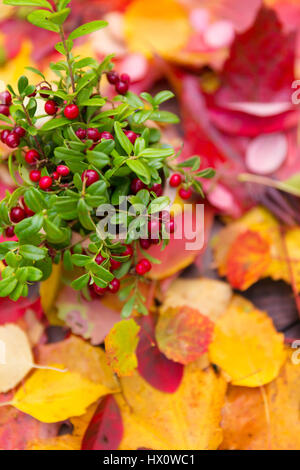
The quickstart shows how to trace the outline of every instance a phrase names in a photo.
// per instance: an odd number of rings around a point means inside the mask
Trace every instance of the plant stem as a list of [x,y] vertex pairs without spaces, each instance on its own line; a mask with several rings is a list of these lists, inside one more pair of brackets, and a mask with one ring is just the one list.
[[[21,98],[21,103],[24,113],[25,113],[28,124],[32,127],[34,127],[34,126],[31,119],[29,114],[24,104],[22,99]],[[37,137],[35,136],[33,136],[33,138],[36,144],[36,146],[40,153],[42,155],[45,160],[47,160],[42,147]]]
[[72,89],[73,93],[75,93],[75,82],[71,64],[71,61],[69,51],[67,47],[66,41],[65,38],[64,30],[62,26],[60,26],[60,35],[65,51],[66,58],[69,70],[70,77]]
[[286,192],[295,196],[300,197],[300,190],[286,183],[271,179],[271,178],[261,176],[253,174],[245,173],[243,173],[238,176],[238,180],[241,182],[250,182],[260,184],[266,186],[267,186]]

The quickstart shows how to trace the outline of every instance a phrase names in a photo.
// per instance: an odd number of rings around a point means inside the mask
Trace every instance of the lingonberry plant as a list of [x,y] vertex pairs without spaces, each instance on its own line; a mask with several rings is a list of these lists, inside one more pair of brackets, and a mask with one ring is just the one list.
[[[94,21],[79,27],[66,36],[64,30],[64,24],[70,12],[68,0],[59,0],[51,4],[46,0],[4,0],[9,5],[34,7],[27,19],[36,26],[58,33],[60,40],[54,47],[64,58],[49,66],[58,78],[50,84],[40,71],[28,66],[39,78],[39,83],[31,84],[25,75],[19,78],[17,90],[8,85],[6,91],[0,94],[1,139],[12,151],[8,158],[8,167],[17,188],[12,194],[8,192],[0,204],[0,231],[9,238],[16,236],[17,240],[0,242],[0,259],[5,263],[0,284],[0,297],[8,296],[14,300],[27,295],[30,283],[45,280],[51,273],[53,263],[63,263],[66,270],[78,269],[79,275],[72,283],[73,288],[80,291],[88,298],[118,292],[125,303],[122,314],[129,317],[133,307],[143,314],[147,314],[137,282],[151,269],[151,263],[156,261],[144,251],[153,243],[169,243],[164,234],[174,232],[174,222],[167,211],[169,199],[162,195],[165,182],[171,172],[175,172],[169,181],[172,186],[180,186],[181,195],[185,200],[192,195],[191,188],[203,194],[198,177],[211,177],[214,173],[210,168],[199,172],[199,157],[194,157],[178,165],[172,147],[160,143],[159,126],[148,125],[149,121],[161,123],[176,123],[178,118],[173,114],[159,109],[160,104],[173,97],[171,91],[161,91],[153,97],[148,93],[142,93],[138,96],[130,91],[130,77],[126,74],[118,75],[113,69],[112,56],[107,56],[101,64],[91,57],[80,58],[72,54],[74,40],[106,26],[105,21]],[[116,234],[113,238],[106,227],[98,231],[97,224],[104,217],[97,215],[97,208],[105,203],[117,208],[126,197],[126,211],[118,210],[109,220],[116,226]],[[104,96],[101,90],[103,77],[114,87],[116,94],[112,100]],[[141,205],[147,208],[145,217],[138,217],[135,209]],[[129,225],[125,238],[121,239],[120,234]],[[145,257],[138,261],[138,250]],[[47,120],[40,126],[40,119],[46,116]],[[137,228],[141,235],[136,237]]]

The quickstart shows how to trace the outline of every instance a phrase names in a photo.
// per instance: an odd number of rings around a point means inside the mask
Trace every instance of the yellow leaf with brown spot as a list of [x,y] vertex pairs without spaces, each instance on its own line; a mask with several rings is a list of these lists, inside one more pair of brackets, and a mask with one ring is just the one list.
[[267,314],[254,308],[248,300],[244,302],[240,297],[237,301],[233,301],[224,315],[219,318],[216,323],[212,342],[209,347],[209,357],[211,362],[219,366],[228,376],[232,384],[250,387],[258,387],[270,382],[276,378],[285,359],[286,355],[284,349],[284,336],[276,331],[272,321]]
[[226,380],[220,375],[216,375],[212,367],[202,371],[195,362],[185,366],[183,379],[178,389],[172,394],[162,392],[149,385],[136,371],[132,377],[121,378],[123,394],[116,394],[115,398],[121,410],[124,431],[119,450],[135,450],[139,448],[147,448],[159,450],[204,449],[216,449],[222,441],[222,432],[220,427],[221,411],[224,401],[226,389]]
[[255,389],[242,387],[230,386],[222,413],[222,427],[224,431],[224,439],[220,448],[228,450],[299,450],[300,446],[299,396],[300,382],[300,371],[299,364],[293,364],[289,357],[277,378],[267,385]]
[[140,328],[132,318],[128,320],[123,320],[115,324],[105,339],[105,349],[108,361],[115,372],[120,376],[131,375],[137,366],[136,350],[138,342],[138,333]]

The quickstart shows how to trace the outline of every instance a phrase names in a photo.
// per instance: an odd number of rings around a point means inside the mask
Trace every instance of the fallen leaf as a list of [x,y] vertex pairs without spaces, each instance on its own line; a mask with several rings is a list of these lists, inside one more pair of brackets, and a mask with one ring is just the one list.
[[263,312],[256,309],[249,301],[245,301],[240,296],[233,299],[225,314],[218,319],[216,323],[212,342],[209,347],[209,355],[210,361],[220,367],[228,376],[229,380],[234,385],[239,385],[247,387],[258,387],[270,382],[275,379],[286,357],[284,350],[284,336],[276,332],[271,319]]
[[26,376],[33,366],[33,357],[27,336],[19,326],[12,324],[8,324],[0,327],[0,392],[6,392],[10,390],[14,387]]
[[62,266],[61,264],[52,264],[52,272],[50,276],[47,280],[40,283],[40,294],[42,307],[46,315],[50,315],[55,303],[58,294],[59,288],[61,282]]
[[208,351],[208,346],[211,341],[214,327],[214,323],[209,320],[209,318],[203,315],[198,310],[185,306],[177,308],[170,308],[166,310],[160,315],[156,326],[155,335],[159,349],[165,354],[167,358],[182,364],[187,364],[195,360]]
[[131,375],[134,370],[137,366],[136,350],[138,342],[138,333],[140,328],[132,318],[128,320],[123,320],[115,324],[105,339],[105,349],[108,362],[115,372],[120,376],[124,376]]

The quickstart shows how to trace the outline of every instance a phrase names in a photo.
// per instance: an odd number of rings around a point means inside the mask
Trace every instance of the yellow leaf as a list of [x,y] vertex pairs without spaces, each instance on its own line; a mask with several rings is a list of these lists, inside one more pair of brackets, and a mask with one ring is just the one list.
[[247,301],[244,302],[242,298],[238,298],[233,300],[226,313],[217,320],[215,327],[213,340],[209,347],[209,357],[211,362],[221,367],[231,380],[232,384],[253,387],[261,386],[275,379],[285,359],[284,344],[284,338],[282,334],[276,332],[271,319],[263,312],[256,309]]
[[6,324],[0,327],[0,392],[6,392],[16,386],[27,374],[33,366],[33,358],[30,345],[27,337],[21,328],[13,324]]
[[37,439],[27,444],[26,450],[80,450],[80,442],[78,445],[78,440],[76,436],[70,435],[65,435],[61,436],[47,439]]
[[57,265],[55,264],[52,265],[52,272],[50,276],[47,280],[40,283],[40,290],[41,304],[44,311],[47,316],[51,315],[53,319],[52,312],[58,293],[60,286],[62,271],[62,267],[61,263]]
[[179,50],[186,44],[190,34],[190,25],[188,19],[187,13],[177,0],[151,0],[149,3],[144,0],[134,0],[128,7],[124,16],[124,32],[130,50],[142,53],[149,57],[156,53],[163,55],[172,54]]
[[[110,393],[110,390],[105,386],[101,384],[96,384],[75,372],[61,372],[50,370],[38,370],[32,374],[26,382],[24,386],[19,389],[15,395],[11,404],[21,411],[26,413],[43,422],[50,423],[61,421],[73,416],[79,416],[83,414],[88,406],[104,395]],[[60,364],[55,367],[62,367]]]
[[137,366],[136,348],[138,343],[138,333],[140,328],[132,318],[128,320],[123,320],[115,324],[105,339],[105,346],[108,362],[116,373],[121,376],[131,375],[134,370]]
[[204,449],[216,449],[222,441],[222,432],[220,428],[221,410],[224,400],[226,388],[226,381],[222,376],[216,375],[212,367],[202,371],[195,362],[186,366],[182,381],[175,393],[170,394],[159,391],[146,383],[136,371],[132,377],[121,378],[123,394],[114,395],[121,411],[124,428],[124,433],[119,448],[121,450],[135,450],[139,448],[147,448],[159,450]]
[[[25,67],[32,65],[31,54],[32,46],[30,42],[26,40],[22,44],[19,52],[17,56],[13,59],[7,62],[4,66],[0,68],[0,72],[1,82],[7,84],[9,83],[14,89],[16,86],[20,75],[24,74]],[[30,83],[35,83],[36,78],[36,74],[26,69],[26,75],[28,78]]]

